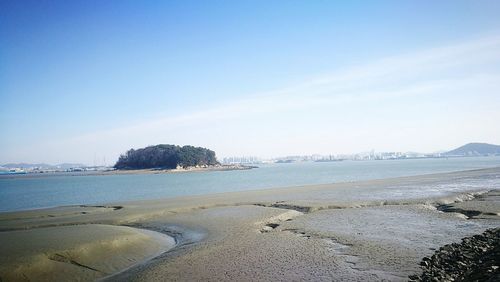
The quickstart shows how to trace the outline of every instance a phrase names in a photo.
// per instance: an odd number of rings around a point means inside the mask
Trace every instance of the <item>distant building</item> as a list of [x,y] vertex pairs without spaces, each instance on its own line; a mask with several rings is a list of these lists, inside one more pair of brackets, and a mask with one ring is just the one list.
[[227,157],[223,158],[222,162],[225,164],[253,164],[262,163],[262,161],[260,158],[253,156],[244,156],[240,157]]

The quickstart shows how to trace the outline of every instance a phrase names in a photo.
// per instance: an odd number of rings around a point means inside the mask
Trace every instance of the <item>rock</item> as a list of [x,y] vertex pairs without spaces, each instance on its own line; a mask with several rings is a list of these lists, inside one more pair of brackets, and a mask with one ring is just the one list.
[[422,270],[422,274],[409,276],[410,281],[500,281],[500,228],[495,228],[487,230],[481,234],[470,237],[464,238],[460,244],[455,243],[443,246],[436,251],[432,256],[423,258],[420,263]]
[[419,276],[415,274],[414,275],[410,275],[409,278],[410,281],[417,281],[419,278]]

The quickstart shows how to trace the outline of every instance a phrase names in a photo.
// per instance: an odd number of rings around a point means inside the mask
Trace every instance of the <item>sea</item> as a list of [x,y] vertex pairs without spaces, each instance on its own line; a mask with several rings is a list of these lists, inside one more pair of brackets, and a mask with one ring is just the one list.
[[[257,164],[258,168],[246,170],[193,172],[181,173],[90,175],[66,175],[62,174],[50,176],[16,175],[0,175],[0,212],[27,210],[70,205],[97,205],[116,202],[168,198],[180,196],[195,195],[296,186],[358,181],[468,170],[495,167],[500,167],[500,156],[484,157],[440,158],[389,160],[319,162],[305,162],[274,164]],[[431,193],[444,193],[458,190],[456,185],[428,189],[416,189],[405,191],[380,191],[386,198],[401,197],[401,193],[417,197],[430,196]],[[494,186],[500,184],[500,179],[492,183],[475,183],[476,186]],[[459,185],[460,189],[467,189],[472,187]]]

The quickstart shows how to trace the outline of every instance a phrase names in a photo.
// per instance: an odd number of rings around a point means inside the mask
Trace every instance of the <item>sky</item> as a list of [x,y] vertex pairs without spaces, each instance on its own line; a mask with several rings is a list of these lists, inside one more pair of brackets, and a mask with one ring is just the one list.
[[195,145],[210,148],[221,158],[228,156],[250,156],[267,157],[314,154],[346,154],[373,150],[429,152],[452,149],[469,142],[500,143],[500,1],[222,1],[50,1],[0,0],[0,162],[78,162],[88,164],[111,164],[128,149],[157,144]]

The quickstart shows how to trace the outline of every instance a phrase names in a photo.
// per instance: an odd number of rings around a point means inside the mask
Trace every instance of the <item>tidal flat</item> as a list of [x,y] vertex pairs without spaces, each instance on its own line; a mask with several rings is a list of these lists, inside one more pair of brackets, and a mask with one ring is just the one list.
[[443,245],[458,242],[463,238],[500,226],[500,168],[485,169],[375,180],[224,193],[163,199],[112,203],[97,206],[79,205],[27,211],[0,213],[0,236],[3,243],[0,249],[0,277],[2,281],[53,280],[166,281],[282,281],[299,280],[332,281],[375,280],[407,281],[409,276],[421,272],[419,262]]

